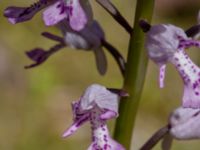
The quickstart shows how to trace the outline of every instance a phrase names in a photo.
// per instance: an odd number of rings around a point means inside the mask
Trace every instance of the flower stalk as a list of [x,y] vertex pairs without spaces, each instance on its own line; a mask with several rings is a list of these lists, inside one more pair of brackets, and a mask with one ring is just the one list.
[[132,139],[132,135],[136,117],[138,107],[142,91],[146,73],[148,59],[146,53],[144,49],[144,34],[140,27],[139,26],[139,20],[144,19],[150,21],[152,17],[154,5],[154,0],[148,0],[150,1],[142,0],[138,0],[136,6],[136,11],[135,15],[134,28],[130,39],[128,55],[126,67],[125,77],[124,84],[124,90],[128,92],[129,93],[129,97],[128,98],[124,98],[120,103],[119,114],[120,114],[118,118],[117,119],[114,134],[114,138],[118,141],[128,150],[130,149]]

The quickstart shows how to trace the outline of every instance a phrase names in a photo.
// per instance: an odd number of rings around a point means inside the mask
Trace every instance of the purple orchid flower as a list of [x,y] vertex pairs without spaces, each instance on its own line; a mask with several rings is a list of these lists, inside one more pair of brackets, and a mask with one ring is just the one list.
[[47,26],[51,26],[56,24],[63,20],[68,21],[72,29],[77,31],[82,30],[87,23],[91,12],[90,10],[90,6],[88,2],[81,2],[84,0],[40,0],[36,3],[35,3],[29,7],[18,7],[12,6],[5,9],[4,14],[12,24],[17,24],[15,23],[23,22],[29,20],[38,12],[43,9],[47,7],[47,8],[43,13],[43,19],[45,23]]
[[71,135],[82,125],[86,122],[89,121],[91,125],[92,135],[92,143],[87,150],[124,150],[124,148],[110,137],[108,129],[106,124],[106,120],[113,118],[116,118],[118,115],[118,100],[119,96],[117,94],[113,93],[105,88],[106,87],[96,84],[92,84],[94,85],[89,86],[86,90],[82,97],[79,100],[72,103],[72,108],[74,117],[73,118],[74,123],[64,132],[63,137],[67,137]]
[[200,42],[187,37],[187,36],[184,31],[180,28],[176,27],[172,25],[166,25],[162,24],[160,25],[156,25],[151,27],[149,31],[147,33],[146,39],[146,43],[145,45],[148,52],[149,57],[159,66],[160,70],[160,78],[159,76],[160,87],[164,87],[164,82],[166,63],[169,62],[173,64],[176,68],[182,78],[184,83],[183,106],[183,107],[200,108],[200,70],[198,66],[194,64],[187,54],[186,55],[185,49],[191,47],[191,46],[200,47]]
[[89,24],[88,24],[80,31],[75,31],[69,26],[71,25],[66,24],[65,21],[60,22],[58,25],[63,34],[63,38],[61,37],[56,36],[46,32],[42,34],[44,36],[55,41],[59,42],[61,44],[58,44],[46,51],[41,48],[37,48],[27,52],[27,56],[34,61],[35,61],[35,63],[25,67],[29,68],[37,66],[41,64],[45,61],[47,60],[47,58],[57,51],[67,46],[74,49],[79,49],[88,51],[92,51],[94,52],[97,68],[100,74],[103,75],[106,73],[107,67],[107,60],[104,52],[102,48],[102,45],[101,40],[104,39],[104,33],[100,25],[94,20]]
[[198,109],[187,108],[179,107],[171,114],[169,122],[170,122],[170,134],[175,138],[181,140],[196,139],[200,139],[200,129],[199,131],[200,125],[200,111],[199,107]]
[[104,33],[102,28],[98,23],[97,21],[93,20],[88,24],[80,31],[74,31],[69,25],[64,22],[59,23],[58,26],[62,32],[64,37],[60,37],[53,34],[47,32],[43,32],[42,35],[47,38],[55,41],[60,43],[56,45],[47,50],[43,50],[42,48],[36,48],[26,52],[27,56],[35,62],[35,63],[25,67],[26,68],[31,68],[40,65],[46,61],[51,55],[65,47],[70,47],[74,49],[82,50],[91,51],[94,53],[97,68],[100,74],[103,75],[106,73],[107,67],[107,61],[106,56],[103,50],[104,46],[108,51],[114,58],[118,65],[123,76],[125,72],[125,61],[123,57],[110,43],[106,41]]

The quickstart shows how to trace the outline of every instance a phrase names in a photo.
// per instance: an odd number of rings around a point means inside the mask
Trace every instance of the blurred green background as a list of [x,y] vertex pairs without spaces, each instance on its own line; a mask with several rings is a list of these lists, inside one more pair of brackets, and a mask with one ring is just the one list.
[[[92,83],[99,83],[109,87],[121,88],[123,82],[122,77],[115,63],[107,52],[109,68],[107,74],[103,77],[99,75],[95,67],[93,52],[78,51],[68,48],[66,48],[56,54],[41,66],[26,71],[23,66],[33,63],[25,56],[24,52],[35,47],[41,47],[46,49],[55,44],[47,39],[41,37],[40,33],[44,31],[49,31],[55,33],[60,34],[56,28],[52,27],[45,27],[40,14],[36,16],[30,21],[22,24],[12,25],[3,17],[3,10],[9,5],[26,6],[35,1],[16,0],[8,1],[3,0],[0,4],[1,11],[0,22],[0,150],[76,150],[86,150],[90,143],[90,129],[88,124],[83,126],[72,136],[66,139],[60,138],[63,132],[72,122],[72,117],[70,103],[78,98],[86,87]],[[175,69],[170,65],[168,65],[165,84],[165,89],[159,89],[157,81],[158,75],[158,71],[156,65],[149,61],[148,71],[142,98],[137,119],[133,143],[134,149],[138,149],[156,130],[167,123],[169,113],[175,108],[180,105],[180,101],[182,92],[182,82]],[[171,23],[181,27],[186,28],[196,23],[197,18],[197,14],[200,4],[200,0],[157,0],[153,23]],[[99,21],[106,33],[107,40],[118,48],[122,54],[126,57],[129,38],[128,34],[99,6],[93,0],[92,2],[95,18]],[[119,0],[112,1],[122,13],[129,21],[131,25],[134,19],[135,1],[133,0],[119,1]],[[172,148],[174,150],[182,150],[199,149],[200,145],[200,141],[175,141]],[[192,49],[187,52],[197,64],[200,64],[200,54],[198,49]],[[110,121],[109,126],[112,132],[114,121]],[[154,150],[159,150],[161,145],[157,145]]]

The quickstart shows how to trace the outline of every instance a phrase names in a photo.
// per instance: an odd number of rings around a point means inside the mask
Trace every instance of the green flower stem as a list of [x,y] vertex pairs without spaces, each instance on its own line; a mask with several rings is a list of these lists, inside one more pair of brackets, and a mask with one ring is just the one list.
[[123,98],[120,102],[119,114],[120,114],[116,122],[116,124],[114,134],[114,138],[118,141],[128,150],[130,149],[133,130],[139,103],[142,91],[146,73],[148,60],[147,55],[144,49],[144,34],[140,27],[139,26],[139,20],[144,19],[150,22],[150,21],[152,17],[154,5],[154,0],[137,0],[136,11],[134,27],[130,40],[126,70],[125,78],[124,83],[124,90],[125,90],[129,93],[129,97],[127,98]]

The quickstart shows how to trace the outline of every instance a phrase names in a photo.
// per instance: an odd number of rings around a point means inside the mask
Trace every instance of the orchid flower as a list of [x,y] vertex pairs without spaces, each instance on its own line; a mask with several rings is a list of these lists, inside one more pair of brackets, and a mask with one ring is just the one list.
[[29,68],[37,66],[41,64],[45,61],[47,60],[47,58],[62,48],[66,47],[66,46],[70,47],[74,49],[90,51],[94,52],[97,68],[100,74],[103,75],[106,73],[107,67],[107,60],[104,52],[102,48],[104,46],[111,54],[114,58],[118,64],[121,72],[123,76],[124,75],[125,69],[125,61],[122,55],[110,44],[105,40],[105,36],[103,30],[96,20],[92,20],[90,24],[88,24],[80,31],[74,31],[69,25],[64,22],[60,22],[58,26],[61,31],[62,31],[64,37],[60,37],[46,32],[42,33],[43,36],[52,40],[53,40],[60,43],[52,47],[48,50],[46,51],[41,48],[36,48],[26,53],[28,57],[34,61],[35,61],[35,63],[25,67]]
[[195,139],[200,139],[200,129],[199,131],[200,125],[200,111],[199,107],[198,109],[187,108],[179,107],[171,114],[170,119],[170,134],[175,138],[180,140]]
[[82,30],[87,23],[89,18],[92,14],[90,14],[91,12],[90,4],[85,0],[39,0],[39,1],[35,3],[29,7],[18,7],[12,6],[5,9],[4,14],[12,24],[13,24],[26,21],[31,19],[36,13],[43,9],[47,7],[47,8],[43,13],[43,19],[46,25],[49,26],[54,25],[64,20],[68,22],[69,22],[70,25],[72,29],[77,31]]
[[89,150],[124,150],[124,148],[110,137],[108,129],[106,124],[106,120],[113,118],[116,118],[118,115],[118,102],[119,95],[116,94],[108,90],[103,86],[97,84],[93,84],[87,88],[82,97],[78,101],[72,102],[73,119],[74,123],[64,132],[63,137],[67,137],[71,135],[82,125],[87,122],[90,122],[91,126],[92,134],[92,142],[88,149]]
[[183,107],[200,108],[200,70],[198,66],[192,62],[192,61],[187,54],[186,55],[185,49],[190,47],[192,46],[199,47],[200,49],[200,42],[196,40],[194,40],[188,37],[187,36],[184,31],[180,28],[170,25],[160,24],[162,25],[156,25],[151,27],[149,31],[147,32],[146,41],[145,45],[148,52],[149,57],[159,66],[160,70],[160,74],[159,79],[160,87],[164,87],[164,83],[165,71],[167,62],[169,62],[173,64],[176,68],[182,78],[184,83],[183,106]]
[[106,72],[107,68],[107,60],[104,52],[102,48],[101,40],[104,39],[104,33],[100,25],[94,20],[89,24],[88,24],[80,31],[74,31],[69,25],[64,22],[59,23],[59,27],[63,34],[63,37],[59,37],[48,33],[43,33],[42,35],[46,37],[56,41],[60,43],[61,44],[56,45],[48,50],[49,51],[46,51],[41,48],[36,48],[28,52],[27,51],[27,56],[32,59],[35,63],[28,66],[26,68],[34,67],[41,64],[42,63],[50,56],[55,52],[67,46],[74,49],[80,49],[88,51],[93,51],[95,56],[97,66],[99,73],[103,75]]
[[87,0],[40,0],[32,6],[28,7],[9,7],[5,10],[4,14],[8,19],[12,23],[16,23],[25,21],[29,20],[39,11],[47,7],[47,8],[43,13],[43,18],[46,25],[53,25],[57,24],[59,28],[63,33],[63,37],[59,37],[48,33],[42,33],[42,35],[48,38],[60,43],[52,47],[46,51],[41,48],[36,48],[30,51],[26,52],[27,56],[35,62],[35,63],[24,67],[29,68],[37,66],[41,64],[47,60],[50,56],[62,48],[67,46],[76,49],[80,49],[93,51],[95,56],[96,63],[98,70],[101,75],[105,75],[107,68],[107,60],[104,51],[102,50],[102,46],[106,47],[113,56],[117,62],[123,75],[124,75],[125,71],[125,60],[117,50],[105,40],[104,33],[100,25],[93,19],[93,15],[92,10],[90,4]]

